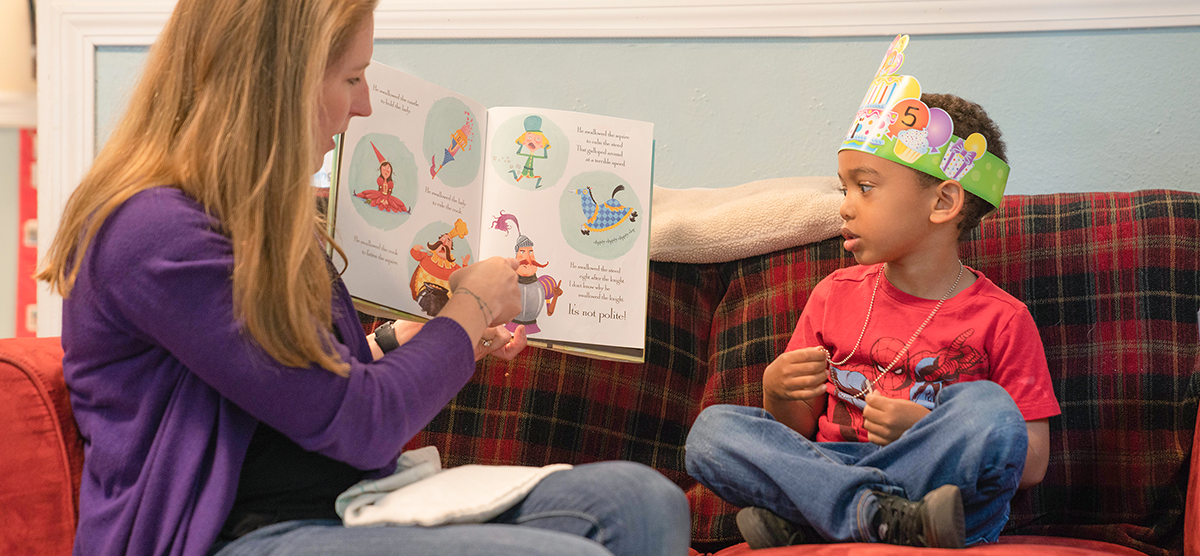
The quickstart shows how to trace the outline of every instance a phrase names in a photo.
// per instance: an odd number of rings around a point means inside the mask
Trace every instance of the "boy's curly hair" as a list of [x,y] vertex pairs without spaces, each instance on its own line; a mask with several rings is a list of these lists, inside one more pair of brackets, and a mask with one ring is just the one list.
[[[980,133],[987,140],[987,150],[1001,160],[1007,163],[1005,148],[999,128],[980,105],[951,94],[938,94],[926,93],[921,95],[921,101],[931,108],[940,108],[948,113],[954,123],[954,135],[965,138],[972,133]],[[974,194],[966,191],[962,213],[963,218],[958,223],[960,241],[966,238],[974,228],[978,226],[982,218],[995,209],[991,204]],[[940,178],[918,171],[921,186],[932,187],[942,182]]]

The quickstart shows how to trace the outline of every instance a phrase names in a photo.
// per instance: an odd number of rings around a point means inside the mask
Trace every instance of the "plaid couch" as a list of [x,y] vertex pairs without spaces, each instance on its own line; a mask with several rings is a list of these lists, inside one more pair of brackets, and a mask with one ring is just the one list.
[[[961,249],[965,262],[1026,303],[1040,329],[1062,415],[1050,420],[1052,454],[1044,483],[1015,497],[1006,535],[1045,535],[1103,541],[1151,554],[1181,554],[1184,546],[1184,511],[1200,393],[1197,315],[1200,301],[1200,194],[1162,191],[1010,196]],[[684,442],[689,426],[702,408],[717,402],[761,406],[762,370],[784,349],[810,291],[827,273],[856,263],[837,238],[722,264],[652,263],[646,364],[614,363],[531,349],[512,362],[484,361],[473,381],[410,445],[437,445],[449,465],[476,463],[539,465],[627,458],[656,468],[685,489],[692,504],[694,549],[714,552],[741,541],[733,520],[736,509],[693,481],[684,470]],[[1192,553],[1200,556],[1200,518],[1191,513]],[[1044,539],[1009,537],[1006,541],[1051,542]]]
[[[965,261],[1028,305],[1041,331],[1062,416],[1051,419],[1051,459],[1044,483],[1015,497],[1004,543],[967,551],[998,553],[1143,553],[1200,555],[1200,457],[1193,457],[1200,381],[1197,315],[1200,304],[1200,194],[1162,191],[1010,196],[962,248]],[[720,264],[652,263],[646,364],[621,364],[529,349],[512,362],[482,361],[475,377],[409,446],[437,445],[447,466],[474,463],[541,465],[627,458],[656,468],[685,489],[692,504],[694,549],[729,556],[745,551],[733,520],[735,509],[690,479],[684,471],[684,439],[700,409],[713,403],[761,404],[761,371],[784,347],[812,287],[832,270],[854,264],[838,238]],[[81,451],[64,395],[57,339],[0,341],[0,554],[69,554]],[[923,551],[879,546],[827,545],[769,550],[761,554],[891,554]]]

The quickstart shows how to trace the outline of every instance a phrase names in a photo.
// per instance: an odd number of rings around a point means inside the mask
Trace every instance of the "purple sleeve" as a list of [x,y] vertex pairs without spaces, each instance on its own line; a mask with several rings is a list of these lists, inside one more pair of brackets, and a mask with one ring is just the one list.
[[548,275],[539,275],[538,280],[543,289],[544,297],[545,300],[549,300],[554,298],[554,291],[557,286],[557,281]]
[[[242,330],[233,317],[231,276],[233,261],[231,241],[214,230],[211,221],[198,206],[177,193],[158,196],[106,224],[105,241],[89,252],[97,282],[107,282],[108,303],[127,332],[160,345],[196,376],[252,416],[287,435],[305,449],[315,451],[363,469],[377,469],[393,463],[402,446],[440,411],[475,372],[470,338],[456,322],[446,318],[433,319],[410,341],[376,362],[360,361],[345,344],[335,346],[342,359],[352,364],[349,378],[318,368],[287,368],[265,354]],[[345,330],[341,334],[362,334],[362,330]]]

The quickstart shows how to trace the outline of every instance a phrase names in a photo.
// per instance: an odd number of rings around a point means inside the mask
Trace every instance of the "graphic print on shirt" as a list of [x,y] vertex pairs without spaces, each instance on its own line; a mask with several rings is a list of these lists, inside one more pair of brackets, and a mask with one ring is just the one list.
[[866,440],[862,411],[865,406],[864,397],[873,388],[889,398],[910,400],[932,411],[938,393],[946,386],[958,382],[963,376],[972,376],[986,373],[985,356],[966,342],[976,332],[971,327],[961,333],[945,347],[938,350],[926,350],[905,354],[886,375],[880,375],[904,347],[904,342],[894,337],[881,337],[873,344],[870,354],[871,365],[849,364],[838,366],[830,365],[830,379],[837,393],[830,400],[829,415],[832,423],[837,425],[843,441],[857,442]]

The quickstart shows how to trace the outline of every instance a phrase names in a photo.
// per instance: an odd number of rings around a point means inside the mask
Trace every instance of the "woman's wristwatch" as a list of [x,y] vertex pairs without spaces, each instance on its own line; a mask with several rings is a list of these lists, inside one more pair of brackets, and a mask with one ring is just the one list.
[[400,345],[396,339],[392,321],[388,321],[376,328],[375,333],[375,339],[376,343],[383,353],[387,353],[399,347]]

